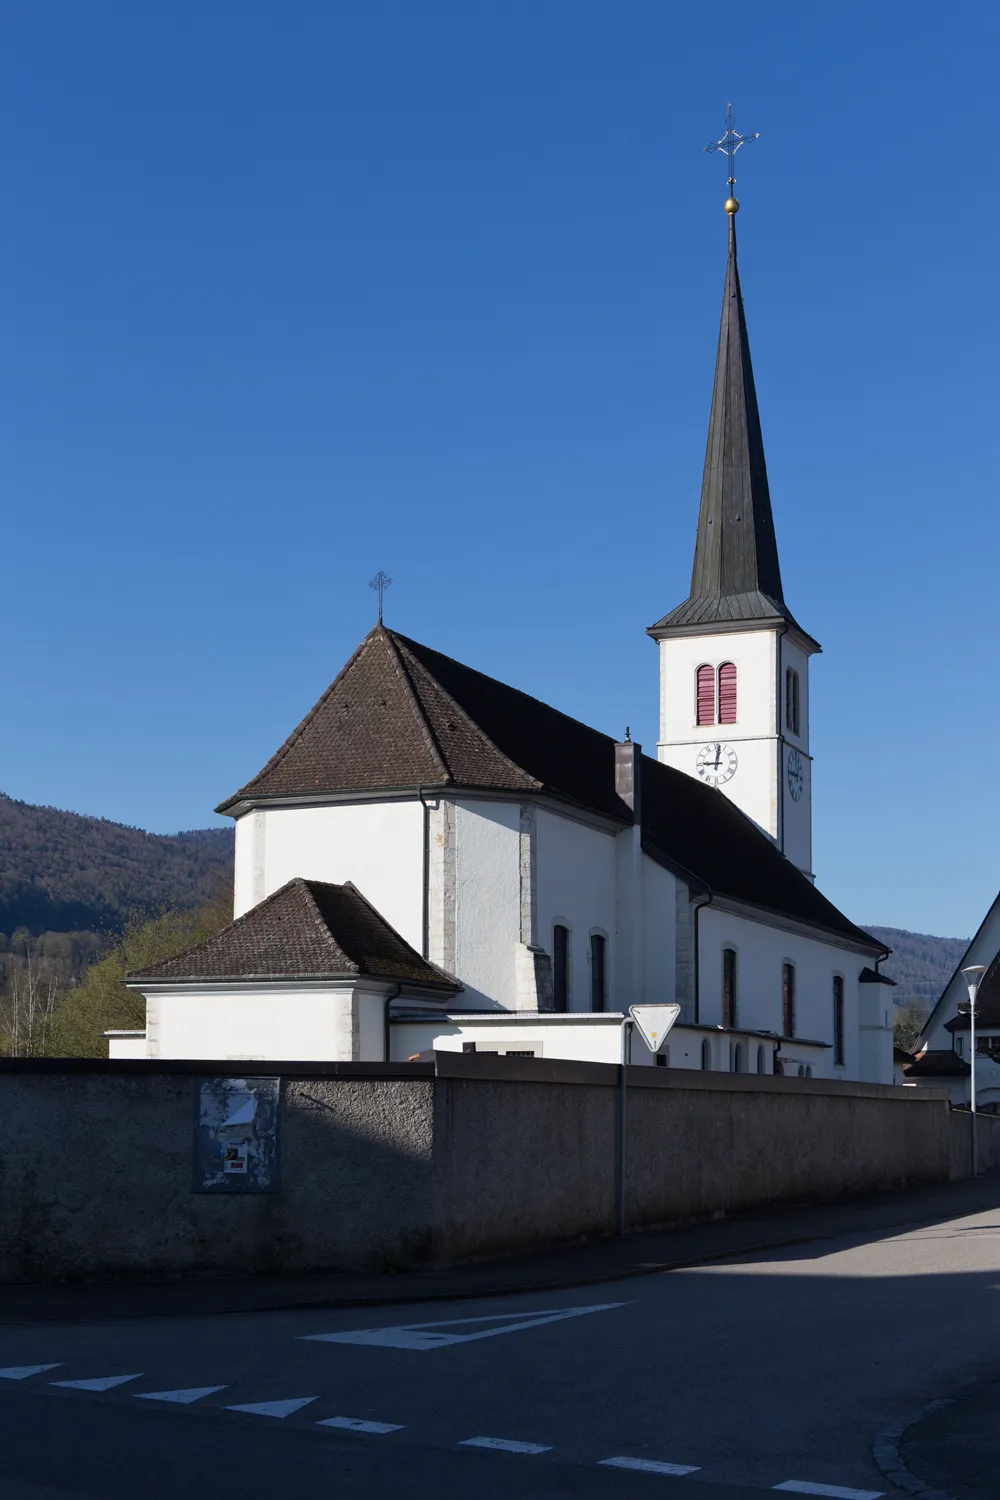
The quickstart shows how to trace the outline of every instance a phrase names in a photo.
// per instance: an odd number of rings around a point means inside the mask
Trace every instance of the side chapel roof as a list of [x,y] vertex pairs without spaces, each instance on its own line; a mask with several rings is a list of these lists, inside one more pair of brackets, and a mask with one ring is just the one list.
[[129,974],[129,981],[191,980],[376,978],[444,992],[457,992],[462,985],[416,952],[350,882],[337,884],[294,878],[216,935],[173,957]]
[[[329,795],[457,788],[549,797],[629,825],[634,821],[632,810],[615,792],[615,740],[530,696],[381,625],[373,629],[323,696],[257,776],[219,806],[218,812],[237,815],[248,806],[270,801],[321,800]],[[643,755],[641,815],[644,848],[694,886],[832,931],[874,954],[884,954],[884,945],[849,921],[729,799],[689,776]]]

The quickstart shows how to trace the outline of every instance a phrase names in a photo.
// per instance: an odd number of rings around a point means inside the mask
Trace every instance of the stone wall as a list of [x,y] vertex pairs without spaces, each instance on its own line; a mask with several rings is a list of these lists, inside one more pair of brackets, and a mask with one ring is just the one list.
[[[486,1255],[615,1228],[619,1070],[609,1065],[446,1054],[431,1064],[317,1064],[0,1060],[0,1280],[390,1267]],[[632,1228],[784,1201],[854,1195],[962,1176],[968,1169],[968,1115],[952,1114],[944,1094],[874,1085],[631,1067],[627,1108],[627,1220]],[[213,1194],[193,1191],[194,1103],[204,1078],[239,1071],[246,1077],[282,1075],[278,1192]],[[984,1166],[1000,1163],[1000,1123],[984,1119],[980,1135]]]

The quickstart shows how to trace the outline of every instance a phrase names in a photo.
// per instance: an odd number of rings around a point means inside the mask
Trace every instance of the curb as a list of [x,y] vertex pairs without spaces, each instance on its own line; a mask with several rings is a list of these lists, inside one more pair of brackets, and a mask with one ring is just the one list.
[[878,1434],[874,1441],[872,1452],[875,1463],[888,1480],[898,1488],[923,1500],[956,1500],[953,1496],[936,1488],[912,1473],[903,1460],[900,1450],[901,1441],[908,1430],[940,1411],[972,1396],[998,1381],[998,1371],[994,1368],[986,1378],[978,1378],[961,1386],[953,1395],[937,1399]]

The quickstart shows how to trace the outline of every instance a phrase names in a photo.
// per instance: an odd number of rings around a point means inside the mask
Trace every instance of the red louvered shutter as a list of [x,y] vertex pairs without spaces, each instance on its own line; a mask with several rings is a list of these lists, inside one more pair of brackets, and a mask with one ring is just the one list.
[[718,675],[719,683],[719,722],[723,724],[734,724],[737,720],[737,667],[731,663],[725,663],[720,666]]
[[702,665],[697,672],[697,725],[710,725],[715,723],[715,671],[710,665]]

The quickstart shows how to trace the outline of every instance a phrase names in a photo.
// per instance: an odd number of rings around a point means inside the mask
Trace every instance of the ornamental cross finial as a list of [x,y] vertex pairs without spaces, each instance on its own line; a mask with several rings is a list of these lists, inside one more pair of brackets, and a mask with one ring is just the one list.
[[369,583],[369,587],[378,592],[378,622],[381,627],[383,620],[383,598],[385,590],[392,584],[392,579],[386,575],[381,568]]
[[749,135],[743,135],[735,129],[732,114],[732,105],[727,103],[726,126],[724,134],[719,140],[710,143],[703,149],[709,153],[720,152],[727,157],[729,169],[728,185],[730,190],[730,201],[735,203],[734,187],[735,183],[734,163],[736,154],[742,146],[759,138],[759,132]]

